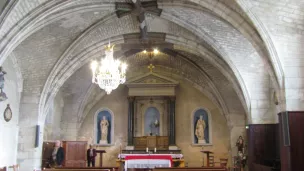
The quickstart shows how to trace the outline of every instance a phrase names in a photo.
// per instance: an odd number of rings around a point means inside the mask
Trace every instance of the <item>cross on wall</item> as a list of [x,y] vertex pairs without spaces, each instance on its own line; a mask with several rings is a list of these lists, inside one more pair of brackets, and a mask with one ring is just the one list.
[[152,74],[153,70],[155,67],[153,64],[150,64],[147,68],[149,69]]
[[141,39],[144,40],[148,39],[147,34],[147,28],[145,16],[147,13],[150,14],[157,15],[155,16],[159,16],[161,15],[162,9],[159,9],[157,4],[157,0],[143,1],[145,2],[143,2],[139,0],[133,0],[130,2],[116,2],[115,4],[116,14],[118,18],[120,18],[126,15],[130,15],[128,14],[134,15],[136,16],[139,23],[139,27],[140,31]]

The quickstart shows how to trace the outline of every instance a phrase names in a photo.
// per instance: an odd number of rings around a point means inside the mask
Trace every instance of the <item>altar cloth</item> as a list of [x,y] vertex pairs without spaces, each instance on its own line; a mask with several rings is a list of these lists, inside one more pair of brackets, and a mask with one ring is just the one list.
[[169,155],[151,154],[138,154],[134,155],[127,155],[125,158],[125,171],[129,168],[147,168],[164,167],[171,167],[172,165],[172,157]]
[[152,156],[150,155],[157,156],[171,156],[172,159],[181,159],[183,158],[183,154],[118,154],[118,158],[120,159],[124,159],[128,156]]

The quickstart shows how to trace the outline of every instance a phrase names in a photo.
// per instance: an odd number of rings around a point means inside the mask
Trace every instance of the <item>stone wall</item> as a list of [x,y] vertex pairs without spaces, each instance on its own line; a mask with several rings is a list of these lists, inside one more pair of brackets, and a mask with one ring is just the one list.
[[44,141],[49,140],[60,140],[61,138],[61,120],[63,112],[64,102],[62,95],[63,94],[59,91],[56,96],[53,102],[53,104],[51,108],[47,117],[46,118],[44,132]]
[[[230,134],[225,117],[221,113],[220,111],[209,99],[196,89],[192,87],[189,83],[182,80],[178,80],[180,83],[176,99],[176,130],[177,134],[176,139],[177,146],[181,149],[189,166],[201,166],[203,161],[202,162],[201,146],[196,146],[192,145],[191,122],[191,116],[195,109],[202,107],[206,109],[210,112],[212,120],[212,134],[213,146],[204,146],[204,150],[210,150],[215,152],[215,159],[219,161],[219,157],[229,157],[230,143]],[[89,144],[94,142],[94,117],[97,111],[101,108],[109,108],[114,114],[114,145],[107,147],[98,147],[98,149],[103,149],[107,151],[103,161],[105,166],[114,166],[121,144],[123,149],[126,147],[127,139],[127,115],[128,111],[127,90],[126,86],[120,86],[119,88],[103,98],[94,106],[86,117],[78,133],[78,140],[87,140]]]
[[[18,128],[19,114],[20,94],[18,88],[17,81],[18,83],[18,78],[15,71],[13,66],[13,62],[11,58],[9,58],[3,63],[3,68],[7,73],[5,76],[4,92],[5,92],[8,98],[7,100],[0,102],[0,139],[0,167],[4,166],[8,166],[16,164],[17,155],[18,139]],[[7,106],[9,104],[12,111],[12,119],[8,122],[4,121],[3,113]],[[26,141],[23,139],[19,139],[19,141]]]

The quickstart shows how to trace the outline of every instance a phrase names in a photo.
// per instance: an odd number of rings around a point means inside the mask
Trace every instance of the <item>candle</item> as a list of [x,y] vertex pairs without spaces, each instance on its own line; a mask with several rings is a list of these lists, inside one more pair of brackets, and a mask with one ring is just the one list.
[[146,151],[148,154],[148,148],[147,146]]
[[154,149],[154,153],[156,153],[156,146]]

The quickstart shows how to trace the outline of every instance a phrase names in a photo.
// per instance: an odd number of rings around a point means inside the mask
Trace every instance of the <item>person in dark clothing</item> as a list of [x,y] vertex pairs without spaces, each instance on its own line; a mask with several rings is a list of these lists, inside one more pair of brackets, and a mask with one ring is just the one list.
[[52,165],[54,167],[61,167],[63,163],[64,157],[64,151],[62,147],[60,146],[61,144],[61,142],[57,140],[55,143],[55,145],[54,149],[52,153],[52,162],[53,160]]
[[91,163],[92,163],[92,167],[95,167],[95,158],[97,154],[96,155],[96,150],[94,149],[92,145],[90,145],[90,147],[87,151],[87,156],[88,166],[89,168]]

